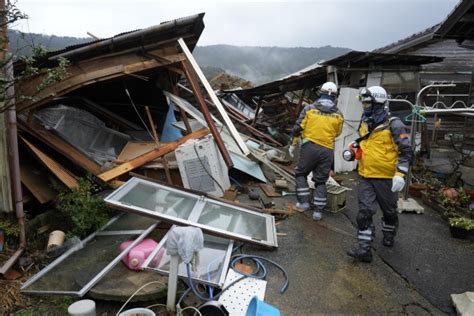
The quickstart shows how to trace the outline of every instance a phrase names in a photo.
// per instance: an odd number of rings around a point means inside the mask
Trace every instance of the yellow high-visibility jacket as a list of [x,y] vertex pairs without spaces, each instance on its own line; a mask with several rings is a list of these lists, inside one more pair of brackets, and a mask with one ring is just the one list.
[[[392,178],[397,174],[403,177],[407,172],[412,159],[412,153],[409,136],[403,123],[400,119],[395,117],[386,122],[376,127],[370,135],[359,143],[362,150],[361,160],[359,160],[358,171],[360,175],[366,178]],[[359,133],[361,136],[365,135],[369,132],[367,124],[364,121],[359,128]]]
[[331,100],[318,100],[318,101],[305,107],[301,113],[293,129],[293,145],[298,140],[297,136],[301,135],[303,141],[309,141],[329,149],[334,149],[334,139],[341,134],[344,120],[342,114],[337,109],[336,105]]

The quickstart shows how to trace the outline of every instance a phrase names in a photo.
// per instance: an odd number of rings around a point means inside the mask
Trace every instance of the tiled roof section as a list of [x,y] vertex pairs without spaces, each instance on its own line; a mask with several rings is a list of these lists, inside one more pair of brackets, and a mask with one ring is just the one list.
[[436,30],[435,35],[444,38],[449,38],[462,40],[467,39],[474,39],[474,23],[473,19],[474,15],[474,1],[470,0],[464,0],[459,2],[459,3],[441,24],[439,28]]
[[380,48],[373,50],[373,52],[380,53],[396,53],[403,49],[416,45],[433,38],[435,32],[441,24],[437,24],[424,30],[420,32],[413,34],[408,37]]
[[352,51],[329,60],[322,63],[325,66],[335,66],[339,68],[350,67],[362,68],[369,67],[372,65],[385,66],[419,66],[425,64],[433,63],[442,61],[443,57],[415,55],[393,54],[370,52]]

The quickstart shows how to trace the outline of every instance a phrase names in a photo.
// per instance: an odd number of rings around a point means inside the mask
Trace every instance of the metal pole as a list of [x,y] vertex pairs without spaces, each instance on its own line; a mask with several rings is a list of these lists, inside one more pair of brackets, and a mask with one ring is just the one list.
[[[415,105],[413,105],[410,101],[402,99],[392,99],[388,101],[393,102],[391,101],[399,102],[409,103],[413,110],[415,106],[422,106],[421,105],[421,98],[423,93],[427,90],[432,88],[449,87],[455,87],[455,84],[434,84],[432,85],[428,85],[422,88],[418,93],[416,99]],[[411,125],[410,137],[411,147],[412,151],[415,152],[416,146],[415,142],[416,138],[416,130],[417,126],[416,124],[416,120],[412,120]],[[406,184],[404,190],[403,197],[404,201],[408,199],[409,186],[411,181],[412,172],[412,168],[410,165],[406,178]]]
[[170,256],[170,266],[168,282],[167,301],[167,309],[172,313],[174,313],[176,309],[176,299],[177,285],[178,271],[179,261],[179,257],[180,256],[176,255],[174,256]]

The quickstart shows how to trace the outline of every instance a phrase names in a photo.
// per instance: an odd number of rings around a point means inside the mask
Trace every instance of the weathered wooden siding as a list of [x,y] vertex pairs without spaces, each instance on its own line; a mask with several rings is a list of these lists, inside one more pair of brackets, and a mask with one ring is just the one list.
[[445,57],[444,61],[437,63],[429,64],[422,66],[424,72],[428,71],[432,72],[436,71],[447,72],[470,72],[474,66],[474,49],[470,49],[459,46],[455,40],[445,39],[439,39],[435,38],[414,47],[400,51],[398,53],[414,55],[424,55]]

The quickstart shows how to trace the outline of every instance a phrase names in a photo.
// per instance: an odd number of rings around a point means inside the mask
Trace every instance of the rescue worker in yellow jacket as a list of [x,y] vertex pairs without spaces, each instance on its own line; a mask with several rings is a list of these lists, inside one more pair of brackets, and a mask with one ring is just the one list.
[[[321,86],[319,99],[313,103],[304,107],[292,130],[292,144],[289,149],[290,156],[293,157],[293,153],[298,142],[301,144],[299,160],[295,171],[297,207],[303,210],[307,210],[311,208],[313,212],[312,216],[314,220],[319,221],[322,217],[322,212],[326,206],[327,202],[327,195],[325,183],[328,179],[333,160],[334,139],[341,134],[343,123],[343,115],[338,111],[335,101],[337,94],[337,86],[332,82],[326,82]],[[315,184],[315,188],[313,202],[313,206],[310,205],[310,189],[307,182],[307,177],[310,172],[313,172],[313,180]]]
[[408,133],[406,127],[398,117],[389,117],[387,92],[380,85],[367,88],[363,88],[358,95],[363,107],[362,121],[359,130],[360,138],[349,146],[349,151],[344,152],[344,158],[351,161],[355,156],[358,161],[358,169],[360,180],[358,189],[359,211],[357,216],[358,234],[358,246],[346,253],[359,261],[368,262],[372,261],[371,247],[374,236],[374,227],[372,218],[376,211],[374,202],[378,203],[383,213],[382,221],[383,245],[387,247],[393,247],[398,227],[397,206],[398,194],[403,188],[405,184],[404,178],[408,171],[413,156]]

